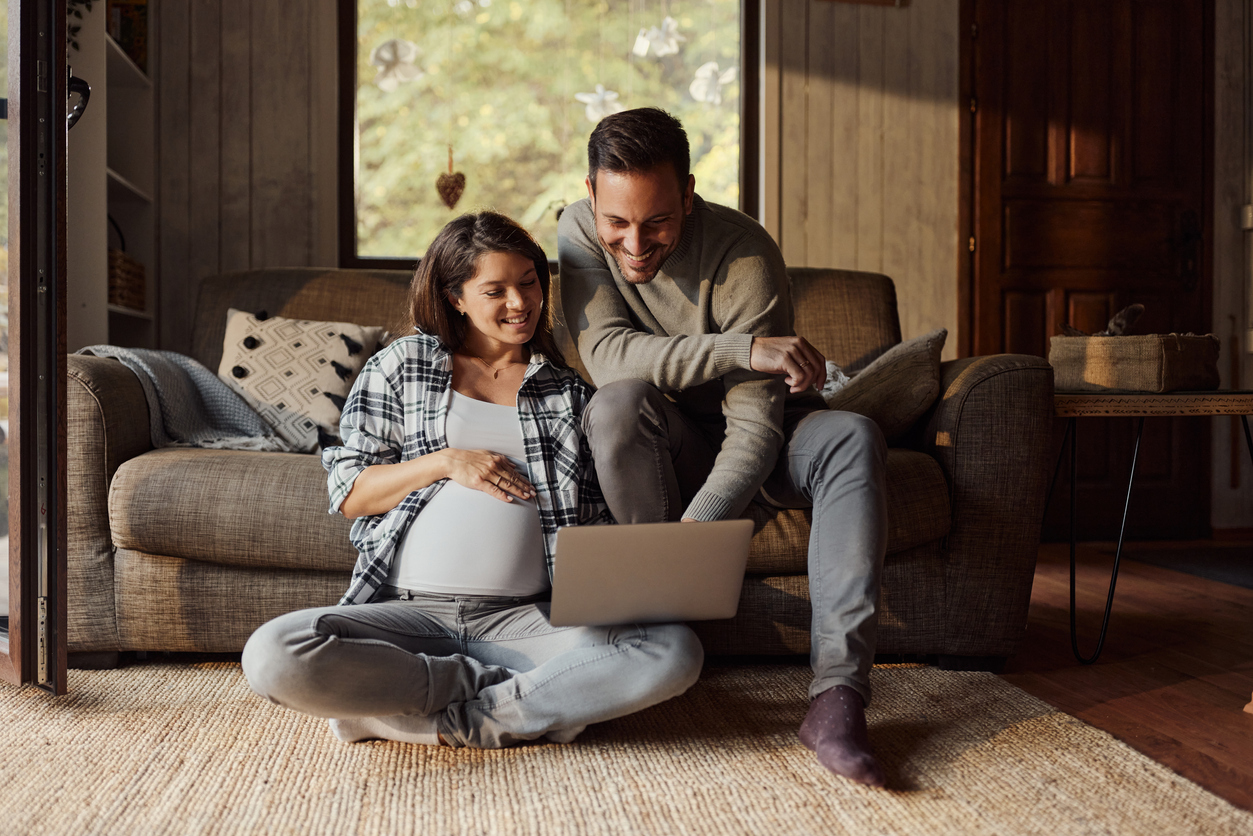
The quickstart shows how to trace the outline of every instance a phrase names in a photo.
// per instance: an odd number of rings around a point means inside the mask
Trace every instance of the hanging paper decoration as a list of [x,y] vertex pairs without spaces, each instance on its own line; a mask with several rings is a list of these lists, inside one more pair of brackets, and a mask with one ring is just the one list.
[[711,61],[704,64],[696,70],[694,79],[689,86],[689,92],[695,100],[717,106],[722,102],[722,87],[732,82],[736,78],[737,69],[733,67],[719,74],[719,64],[715,61]]
[[386,92],[394,91],[403,82],[414,81],[422,77],[425,73],[415,64],[421,53],[420,48],[412,42],[402,39],[390,39],[380,44],[372,50],[369,59],[371,65],[379,68],[374,81],[379,88]]
[[647,30],[641,28],[633,49],[634,54],[639,57],[644,57],[651,51],[653,55],[659,58],[679,53],[679,44],[688,40],[678,32],[678,22],[672,17],[666,15],[660,27],[652,27]]
[[608,90],[601,84],[597,84],[594,93],[575,93],[575,99],[586,105],[585,110],[586,118],[593,123],[597,123],[606,116],[624,110],[623,106],[617,102],[619,95],[616,91]]
[[465,190],[466,180],[464,173],[453,171],[453,150],[451,145],[448,145],[448,172],[437,177],[436,188],[442,201],[449,209],[453,209]]

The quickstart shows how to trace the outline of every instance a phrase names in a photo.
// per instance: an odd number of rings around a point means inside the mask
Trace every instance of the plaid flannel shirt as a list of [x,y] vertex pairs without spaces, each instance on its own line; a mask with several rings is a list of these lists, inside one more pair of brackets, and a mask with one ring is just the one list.
[[[399,463],[447,448],[446,419],[451,399],[452,355],[436,338],[421,333],[396,340],[366,363],[345,403],[340,422],[341,446],[324,449],[321,460],[328,473],[330,513],[337,513],[359,474],[371,465]],[[565,526],[614,522],[599,489],[588,444],[581,427],[581,416],[593,390],[572,370],[557,368],[538,352],[531,357],[517,400],[529,478],[535,489],[550,578],[558,528]],[[409,494],[391,512],[355,519],[349,537],[359,553],[348,590],[339,603],[343,605],[366,603],[386,580],[398,543],[409,524],[448,480],[441,480]]]

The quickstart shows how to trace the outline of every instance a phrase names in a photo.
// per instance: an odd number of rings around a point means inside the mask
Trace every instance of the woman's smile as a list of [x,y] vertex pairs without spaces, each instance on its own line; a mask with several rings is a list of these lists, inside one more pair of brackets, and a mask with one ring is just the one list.
[[466,317],[467,328],[466,341],[474,353],[494,356],[519,349],[534,336],[543,304],[543,292],[538,279],[534,262],[525,256],[514,252],[488,252],[479,257],[475,274],[463,285],[460,297],[451,300],[458,311]]

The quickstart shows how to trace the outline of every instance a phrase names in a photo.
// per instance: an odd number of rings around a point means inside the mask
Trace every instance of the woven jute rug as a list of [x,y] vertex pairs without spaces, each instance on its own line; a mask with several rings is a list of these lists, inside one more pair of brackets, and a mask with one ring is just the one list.
[[612,834],[1251,834],[1253,818],[1098,730],[1052,708],[990,674],[944,672],[917,666],[875,668],[872,739],[888,771],[891,790],[870,790],[829,775],[796,739],[810,673],[802,665],[710,666],[689,694],[637,715],[590,728],[572,745],[533,745],[500,751],[455,750],[376,741],[345,746],[333,738],[324,722],[281,709],[251,694],[236,663],[166,662],[102,672],[70,672],[71,695],[56,699],[34,689],[0,688],[0,826],[5,834],[45,833]]

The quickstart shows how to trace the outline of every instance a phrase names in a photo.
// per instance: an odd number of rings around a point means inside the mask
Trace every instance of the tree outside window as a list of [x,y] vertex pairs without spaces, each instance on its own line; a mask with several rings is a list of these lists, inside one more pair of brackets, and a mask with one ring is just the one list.
[[[555,259],[558,209],[585,196],[586,140],[598,120],[609,113],[639,106],[660,106],[681,119],[689,135],[698,193],[709,201],[739,206],[740,126],[740,0],[400,0],[358,0],[354,206],[357,257],[418,257],[445,222],[464,212],[490,207],[520,220]],[[446,206],[436,186],[438,177],[463,173],[465,189],[453,209]],[[445,177],[444,194],[456,192],[455,178]]]

